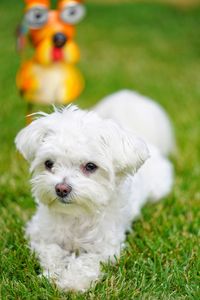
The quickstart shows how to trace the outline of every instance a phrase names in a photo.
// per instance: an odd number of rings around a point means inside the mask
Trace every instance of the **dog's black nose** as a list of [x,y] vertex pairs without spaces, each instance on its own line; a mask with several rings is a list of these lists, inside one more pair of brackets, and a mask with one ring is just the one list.
[[56,47],[61,48],[64,46],[67,41],[67,39],[66,35],[65,35],[62,33],[56,33],[53,37],[53,42]]
[[68,194],[72,191],[72,187],[65,183],[60,183],[56,185],[55,188],[56,193],[60,198],[64,198],[68,196]]

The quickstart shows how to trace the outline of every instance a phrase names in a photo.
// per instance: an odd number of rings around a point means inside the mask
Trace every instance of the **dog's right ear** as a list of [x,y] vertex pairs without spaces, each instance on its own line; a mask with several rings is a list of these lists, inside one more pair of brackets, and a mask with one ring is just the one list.
[[34,158],[39,145],[41,144],[48,131],[47,125],[45,121],[46,117],[42,117],[40,118],[35,120],[29,125],[23,129],[19,132],[15,139],[15,143],[17,148],[19,151],[27,161],[31,162]]
[[148,148],[145,142],[139,138],[133,135],[133,133],[121,128],[118,124],[113,121],[108,119],[104,121],[105,127],[104,132],[104,136],[106,140],[107,145],[110,145],[112,153],[114,165],[117,173],[121,174],[134,173],[141,167],[146,160],[150,157]]

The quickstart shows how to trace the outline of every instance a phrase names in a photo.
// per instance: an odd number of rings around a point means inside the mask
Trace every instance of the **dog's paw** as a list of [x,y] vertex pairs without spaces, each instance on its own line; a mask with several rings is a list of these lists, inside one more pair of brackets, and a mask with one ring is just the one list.
[[85,255],[78,257],[72,256],[70,261],[67,265],[67,267],[64,263],[62,270],[57,277],[53,276],[52,278],[55,282],[58,287],[63,290],[68,290],[79,291],[83,292],[90,288],[91,284],[95,282],[99,277],[100,273],[100,265],[99,260],[93,259],[93,257],[90,257],[86,255]]

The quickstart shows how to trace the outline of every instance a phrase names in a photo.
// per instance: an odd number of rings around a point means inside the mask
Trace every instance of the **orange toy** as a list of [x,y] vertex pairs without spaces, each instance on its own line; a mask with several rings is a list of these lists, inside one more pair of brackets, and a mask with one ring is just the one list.
[[84,86],[83,79],[79,71],[74,65],[78,62],[80,55],[78,46],[74,41],[75,29],[74,25],[81,20],[85,12],[84,6],[80,0],[62,0],[58,1],[57,10],[50,10],[50,2],[47,0],[25,0],[26,6],[24,20],[19,33],[18,44],[20,48],[24,48],[25,42],[25,37],[28,36],[35,50],[32,59],[23,62],[17,75],[17,86],[24,98],[31,103],[44,103],[49,104],[53,103],[64,104],[74,100],[81,92]]

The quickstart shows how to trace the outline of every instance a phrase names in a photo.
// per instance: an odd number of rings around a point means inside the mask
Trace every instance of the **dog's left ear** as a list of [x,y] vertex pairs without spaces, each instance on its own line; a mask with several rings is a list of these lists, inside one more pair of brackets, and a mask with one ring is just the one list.
[[15,143],[17,148],[19,151],[27,161],[31,162],[34,158],[39,145],[40,145],[46,135],[48,131],[48,129],[47,125],[45,121],[46,117],[42,117],[40,118],[35,120],[29,125],[23,129],[19,132],[15,139]]
[[111,120],[107,120],[107,142],[111,147],[113,158],[113,162],[117,173],[135,173],[143,164],[150,156],[147,146],[143,140],[133,135],[133,133],[123,129],[117,124]]

